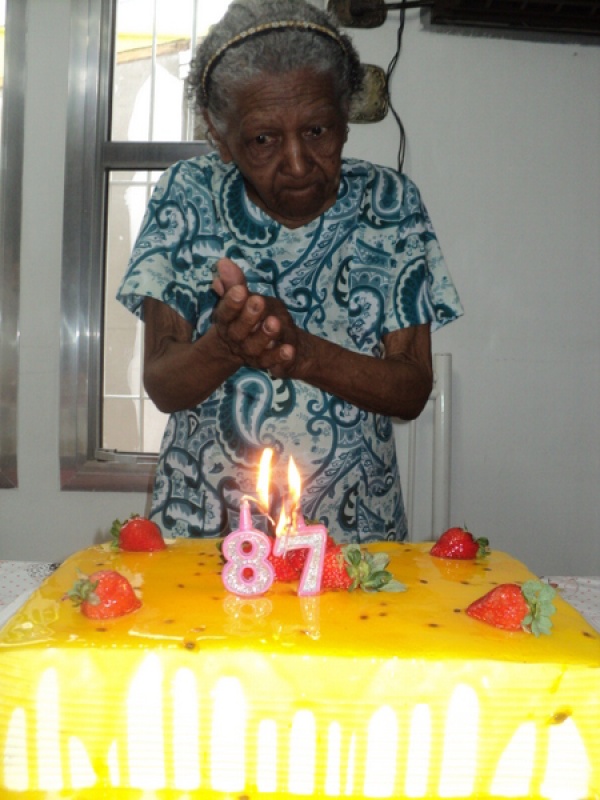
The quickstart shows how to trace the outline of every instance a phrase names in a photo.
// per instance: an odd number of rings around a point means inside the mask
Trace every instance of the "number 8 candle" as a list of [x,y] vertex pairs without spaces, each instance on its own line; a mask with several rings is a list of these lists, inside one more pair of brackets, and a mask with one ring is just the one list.
[[271,541],[267,535],[253,528],[249,500],[243,499],[240,506],[240,515],[239,528],[226,536],[222,546],[222,553],[226,561],[222,571],[222,580],[225,587],[228,591],[239,596],[252,597],[264,594],[271,586],[275,577],[273,568],[268,559],[271,548]]

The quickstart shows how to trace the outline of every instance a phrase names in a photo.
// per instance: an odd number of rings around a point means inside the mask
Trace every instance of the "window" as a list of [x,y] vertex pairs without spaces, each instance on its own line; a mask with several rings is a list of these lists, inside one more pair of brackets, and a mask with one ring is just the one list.
[[16,432],[17,428],[19,268],[21,217],[21,188],[23,153],[24,99],[24,70],[22,62],[24,47],[27,0],[0,0],[0,237],[0,318],[2,326],[0,340],[0,488],[13,488],[17,486]]
[[194,118],[186,98],[185,80],[196,41],[223,13],[230,0],[79,0],[73,0],[71,44],[63,257],[61,357],[61,484],[64,489],[96,489],[147,490],[165,421],[147,397],[142,386],[142,325],[114,299],[150,194],[161,171],[176,160],[207,151],[206,142],[195,141]]

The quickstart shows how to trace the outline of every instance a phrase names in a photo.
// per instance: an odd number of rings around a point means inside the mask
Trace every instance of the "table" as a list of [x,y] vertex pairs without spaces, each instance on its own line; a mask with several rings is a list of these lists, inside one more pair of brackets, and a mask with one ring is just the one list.
[[[0,625],[4,624],[18,609],[33,591],[58,565],[44,562],[0,561]],[[541,579],[551,584],[563,598],[577,609],[596,630],[600,631],[600,577],[552,576],[545,576]]]

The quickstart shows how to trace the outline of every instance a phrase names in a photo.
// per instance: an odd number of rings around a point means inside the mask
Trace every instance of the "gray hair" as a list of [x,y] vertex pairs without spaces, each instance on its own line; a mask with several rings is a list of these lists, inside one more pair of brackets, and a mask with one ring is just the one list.
[[347,115],[352,97],[362,88],[363,71],[358,54],[349,37],[341,32],[333,16],[318,9],[306,0],[233,0],[223,18],[210,28],[206,37],[199,46],[192,62],[188,79],[191,94],[201,112],[207,113],[217,129],[223,132],[227,115],[232,107],[234,93],[251,80],[264,73],[279,74],[303,68],[331,76],[343,112]]

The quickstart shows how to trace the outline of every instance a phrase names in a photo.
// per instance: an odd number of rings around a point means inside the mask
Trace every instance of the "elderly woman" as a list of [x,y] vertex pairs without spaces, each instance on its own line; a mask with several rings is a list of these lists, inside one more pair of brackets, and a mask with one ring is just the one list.
[[173,165],[161,178],[152,197],[118,298],[145,321],[144,385],[159,409],[170,413],[157,468],[151,513],[167,535],[216,536],[226,533],[242,496],[255,494],[259,458],[266,447],[273,450],[271,514],[276,516],[288,486],[288,460],[292,455],[302,480],[302,510],[307,517],[321,520],[339,542],[405,538],[406,528],[391,418],[414,419],[422,410],[432,388],[430,332],[463,313],[416,186],[394,170],[342,157],[352,97],[361,87],[361,64],[352,43],[328,15],[303,0],[236,0],[200,45],[189,77],[216,152]]

